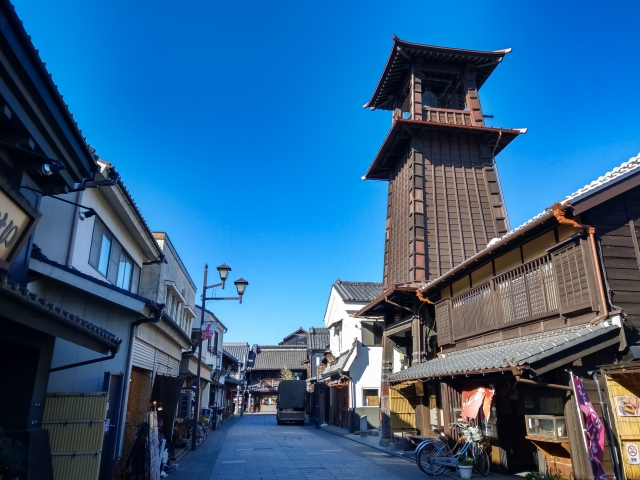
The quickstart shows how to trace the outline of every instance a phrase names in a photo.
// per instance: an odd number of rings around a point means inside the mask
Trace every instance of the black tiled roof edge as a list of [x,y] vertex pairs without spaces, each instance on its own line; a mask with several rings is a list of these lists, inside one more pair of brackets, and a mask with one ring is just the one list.
[[344,281],[337,279],[333,286],[344,301],[366,301],[368,302],[373,300],[382,293],[383,286],[381,282],[362,282]]
[[0,274],[0,291],[19,301],[25,303],[47,315],[59,321],[79,330],[83,331],[109,347],[111,351],[118,351],[119,347],[122,342],[121,338],[93,324],[50,303],[45,299],[40,297],[36,294],[29,291],[28,288],[20,288],[17,283],[9,283],[6,276]]
[[144,228],[147,235],[156,249],[158,256],[162,258],[164,257],[164,253],[159,245],[146,221],[128,189],[127,189],[115,167],[109,162],[103,159],[100,159],[101,162],[109,166],[110,174],[112,173],[117,176],[117,184],[127,200],[130,204]]
[[238,363],[239,361],[237,358],[225,349],[223,347],[223,354],[230,358],[232,360]]
[[307,348],[306,345],[301,344],[297,344],[295,345],[258,345],[259,350],[260,349],[294,349],[305,350],[306,352]]
[[33,44],[31,40],[31,36],[27,34],[22,21],[18,16],[14,6],[9,0],[5,3],[10,7],[6,10],[9,14],[7,17],[13,25],[17,33],[23,37],[27,52],[32,58],[34,64],[40,71],[40,75],[62,112],[66,114],[69,125],[75,128],[76,139],[80,141],[80,145],[84,147],[86,156],[93,161],[94,172],[98,170],[97,159],[94,148],[89,145],[73,115],[53,79],[46,67],[46,63],[40,58],[39,51]]
[[37,260],[48,264],[96,284],[110,289],[117,292],[145,303],[158,311],[163,306],[152,300],[116,286],[106,281],[101,280],[87,274],[81,272],[76,269],[59,263],[49,259],[35,243],[33,246],[31,253],[31,257]]

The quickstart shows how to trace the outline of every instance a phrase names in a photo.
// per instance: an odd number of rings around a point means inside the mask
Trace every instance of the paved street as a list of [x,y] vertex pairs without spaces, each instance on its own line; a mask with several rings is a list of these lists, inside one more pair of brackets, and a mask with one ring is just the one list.
[[246,415],[241,418],[236,417],[226,422],[220,430],[210,433],[207,440],[196,453],[189,453],[179,461],[179,470],[172,472],[168,478],[196,480],[249,479],[360,479],[383,478],[391,480],[427,479],[414,463],[310,426],[276,426],[275,415]]

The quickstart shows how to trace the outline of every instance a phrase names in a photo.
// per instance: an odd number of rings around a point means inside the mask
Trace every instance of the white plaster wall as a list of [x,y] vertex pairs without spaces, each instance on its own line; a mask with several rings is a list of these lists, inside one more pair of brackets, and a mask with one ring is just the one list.
[[362,407],[362,388],[376,388],[380,390],[382,353],[382,347],[367,347],[362,345],[362,332],[360,319],[350,316],[364,307],[367,303],[352,302],[346,303],[333,287],[332,288],[325,316],[325,327],[337,321],[342,319],[342,347],[340,352],[338,348],[338,338],[334,333],[334,328],[330,332],[330,347],[332,354],[336,356],[347,351],[352,347],[354,340],[358,340],[358,356],[350,367],[350,375],[355,388],[355,407]]
[[[127,229],[99,189],[85,189],[81,202],[84,206],[92,208],[96,211],[105,225],[111,232],[138,266],[142,268],[145,258],[142,250],[132,235]],[[107,281],[100,273],[89,264],[89,259],[95,216],[78,223],[71,265],[81,272],[102,280]]]
[[374,388],[380,390],[381,376],[382,347],[368,347],[361,344],[358,345],[358,355],[350,369],[350,374],[355,387],[354,389],[355,397],[355,407],[363,407],[363,399],[362,390],[368,388]]
[[393,362],[392,366],[393,370],[392,373],[399,372],[401,368],[402,363],[401,360],[401,353],[394,349],[393,352]]
[[[45,278],[34,282],[29,285],[30,290],[46,299],[50,302],[124,339],[119,351],[113,359],[57,372],[50,373],[47,391],[52,392],[90,392],[103,391],[104,374],[108,372],[125,373],[127,354],[127,339],[129,335],[130,323],[136,319],[136,314],[117,305],[93,296],[88,295],[84,292]],[[55,342],[52,363],[52,367],[56,367],[101,357],[98,353],[58,338]]]
[[[66,264],[66,259],[68,251],[73,219],[74,206],[49,197],[43,196],[40,206],[40,211],[42,215],[35,231],[34,239],[34,243],[38,245],[46,256],[50,259],[61,264]],[[71,194],[59,195],[60,198],[71,201],[76,202],[76,192]]]

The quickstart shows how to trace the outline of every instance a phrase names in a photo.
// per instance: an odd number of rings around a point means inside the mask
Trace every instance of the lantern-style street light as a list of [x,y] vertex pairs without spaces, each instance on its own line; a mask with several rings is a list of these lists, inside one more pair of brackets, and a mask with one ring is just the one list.
[[208,267],[205,263],[204,272],[204,276],[202,298],[201,313],[200,337],[198,340],[198,349],[197,378],[195,388],[194,422],[193,423],[191,451],[196,451],[197,426],[200,417],[199,412],[200,407],[199,405],[201,374],[202,344],[203,340],[202,336],[205,314],[205,302],[209,300],[237,300],[242,304],[242,298],[249,283],[241,277],[234,282],[238,293],[238,297],[207,297],[206,294],[208,289],[219,287],[225,288],[225,283],[232,269],[224,263],[216,268],[220,277],[221,283],[211,285],[207,286]]

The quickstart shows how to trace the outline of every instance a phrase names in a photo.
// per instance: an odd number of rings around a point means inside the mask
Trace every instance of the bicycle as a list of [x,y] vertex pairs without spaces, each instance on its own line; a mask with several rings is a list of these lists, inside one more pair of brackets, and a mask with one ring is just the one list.
[[[196,445],[198,446],[202,444],[206,439],[208,434],[208,430],[204,422],[198,422],[196,429]],[[191,431],[189,428],[188,432],[188,436],[186,440],[187,443],[190,447],[192,444],[192,438]]]
[[458,427],[464,432],[460,434],[455,446],[452,450],[444,439],[444,433],[437,429],[433,430],[439,435],[440,439],[426,439],[421,442],[416,449],[416,462],[419,468],[425,473],[432,476],[439,475],[445,471],[447,467],[457,468],[462,457],[471,457],[473,461],[473,470],[485,476],[490,472],[490,460],[482,442],[482,436],[478,427],[474,427],[464,423],[452,423],[449,427]]

